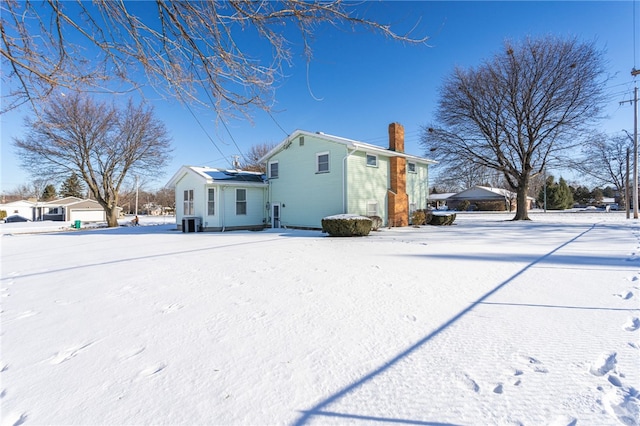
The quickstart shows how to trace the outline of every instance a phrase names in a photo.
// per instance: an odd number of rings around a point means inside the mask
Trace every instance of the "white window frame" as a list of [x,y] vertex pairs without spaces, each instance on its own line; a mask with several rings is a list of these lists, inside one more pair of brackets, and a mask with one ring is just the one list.
[[[367,152],[366,157],[366,163],[367,167],[373,167],[377,168],[378,166],[378,156],[374,154],[368,154]],[[373,160],[373,164],[370,164],[369,159],[372,158]]]
[[[243,188],[237,188],[235,192],[236,194],[236,215],[241,216],[247,215],[247,190]],[[239,197],[240,192],[244,194],[244,199],[239,198]]]
[[[269,179],[277,179],[279,176],[279,161],[273,161],[269,162]],[[275,173],[274,175],[272,166],[276,166],[275,169]]]
[[366,210],[366,215],[369,216],[378,216],[378,203],[375,201],[367,201]]
[[207,213],[210,217],[215,215],[215,188],[208,188],[207,195],[208,196],[207,203]]
[[192,189],[187,189],[189,190],[184,190],[183,203],[183,208],[184,216],[192,216],[195,214],[194,211],[194,190]]
[[[320,174],[321,173],[329,173],[330,171],[330,153],[328,152],[321,152],[316,154],[316,173]],[[320,158],[324,156],[326,156],[327,159],[326,164],[326,170],[321,170],[320,167],[321,163],[320,162]],[[322,164],[324,165],[324,161]]]
[[[417,173],[417,167],[415,162],[407,162],[407,171],[410,173]],[[414,168],[413,169],[413,170],[410,169]]]

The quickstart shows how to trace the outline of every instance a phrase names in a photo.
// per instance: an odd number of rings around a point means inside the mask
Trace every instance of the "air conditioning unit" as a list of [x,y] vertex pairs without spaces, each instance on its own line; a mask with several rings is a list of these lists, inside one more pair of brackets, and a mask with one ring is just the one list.
[[183,217],[182,220],[182,233],[197,232],[201,232],[201,219],[198,217]]

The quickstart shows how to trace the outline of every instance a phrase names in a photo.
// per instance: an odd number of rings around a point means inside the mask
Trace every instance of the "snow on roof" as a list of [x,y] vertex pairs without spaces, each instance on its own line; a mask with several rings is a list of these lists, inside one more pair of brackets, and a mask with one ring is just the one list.
[[242,170],[233,170],[196,166],[182,166],[170,180],[167,184],[167,186],[175,186],[177,182],[185,173],[190,172],[194,173],[201,177],[207,182],[211,183],[216,182],[228,182],[248,184],[265,184],[266,178],[264,174],[259,172],[246,171]]
[[345,145],[350,149],[372,152],[392,157],[397,156],[403,157],[416,162],[424,164],[437,164],[436,161],[422,157],[401,152],[390,150],[386,148],[342,137],[328,134],[321,132],[310,132],[302,130],[296,130],[261,158],[259,162],[263,163],[269,158],[290,144],[292,140],[299,136],[307,136],[324,139],[333,142]]

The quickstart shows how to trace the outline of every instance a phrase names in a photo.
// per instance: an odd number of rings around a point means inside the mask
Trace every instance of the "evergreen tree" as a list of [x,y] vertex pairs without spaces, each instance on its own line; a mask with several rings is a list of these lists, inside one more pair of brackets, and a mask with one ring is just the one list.
[[60,197],[74,197],[83,198],[84,191],[84,187],[82,183],[78,177],[76,173],[72,173],[72,175],[61,184],[60,191]]
[[56,198],[57,194],[56,193],[55,185],[49,184],[44,188],[44,190],[42,194],[42,200],[46,201],[50,201]]
[[[562,210],[571,208],[574,202],[572,193],[564,179],[560,178],[559,182],[555,184],[553,176],[548,176],[546,184],[546,208],[550,210]],[[539,191],[538,200],[542,206],[544,200],[544,187]]]

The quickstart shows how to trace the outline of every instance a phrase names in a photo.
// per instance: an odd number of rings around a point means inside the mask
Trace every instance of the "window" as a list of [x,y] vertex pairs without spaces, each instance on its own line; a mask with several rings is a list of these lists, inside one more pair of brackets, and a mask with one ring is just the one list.
[[378,206],[377,202],[369,201],[371,202],[367,202],[367,216],[377,216],[378,214]]
[[236,189],[236,215],[246,215],[247,213],[246,189]]
[[412,173],[416,173],[416,163],[408,162],[407,164],[407,168],[408,172]]
[[318,153],[320,154],[316,154],[317,160],[317,173],[328,173],[330,169],[329,168],[329,153]]
[[378,165],[378,159],[376,155],[368,154],[366,154],[366,160],[367,166],[373,167],[377,167]]
[[213,216],[215,213],[215,189],[213,188],[208,188],[207,215]]
[[185,190],[184,193],[184,215],[187,216],[194,215],[193,191],[194,190]]
[[279,165],[278,161],[274,161],[269,163],[269,177],[270,179],[274,179],[279,177]]
[[305,141],[304,140],[304,136],[300,136],[299,141],[299,145],[300,147],[304,146]]

